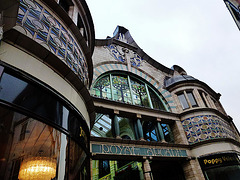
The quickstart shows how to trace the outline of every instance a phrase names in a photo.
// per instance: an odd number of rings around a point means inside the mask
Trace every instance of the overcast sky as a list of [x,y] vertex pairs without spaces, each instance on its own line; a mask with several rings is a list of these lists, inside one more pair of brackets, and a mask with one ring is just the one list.
[[240,79],[239,62],[240,50],[240,33],[223,1],[224,0],[202,0],[198,1],[184,0],[167,1],[165,0],[86,0],[93,18],[95,29],[95,35],[96,39],[104,39],[108,36],[112,36],[117,25],[123,26],[129,30],[136,43],[151,57],[160,63],[170,68],[175,64],[181,66],[190,75],[208,84],[215,91],[222,94],[220,100],[228,115],[232,117],[239,130],[240,130]]

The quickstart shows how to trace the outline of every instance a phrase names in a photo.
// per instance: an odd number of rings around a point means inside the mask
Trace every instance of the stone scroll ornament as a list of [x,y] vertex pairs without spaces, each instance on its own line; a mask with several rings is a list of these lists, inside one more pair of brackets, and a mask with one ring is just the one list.
[[78,76],[85,85],[87,85],[89,81],[88,74],[88,68],[86,60],[80,47],[73,35],[61,21],[56,17],[55,17],[53,12],[52,12],[41,4],[33,0],[20,0],[20,4],[18,13],[17,20],[15,29],[26,35],[50,51],[67,65],[74,73],[78,75]]
[[126,56],[131,56],[129,57],[131,65],[135,67],[140,67],[142,65],[143,59],[136,53],[130,50],[126,51],[120,50],[118,49],[120,48],[115,45],[111,44],[107,46],[104,47],[108,49],[112,57],[114,57],[117,61],[124,62],[122,63],[126,62]]

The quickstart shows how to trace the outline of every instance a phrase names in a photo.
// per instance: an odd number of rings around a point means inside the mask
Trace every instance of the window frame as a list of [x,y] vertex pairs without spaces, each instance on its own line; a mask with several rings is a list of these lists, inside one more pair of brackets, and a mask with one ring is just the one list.
[[[192,89],[187,89],[189,90],[184,90],[179,92],[176,94],[183,110],[189,109],[192,108],[199,107],[199,105],[194,94],[194,90]],[[184,103],[183,102],[180,98],[180,97],[185,101]],[[190,93],[191,97],[189,95]],[[185,106],[186,105],[188,106],[185,107]],[[185,104],[184,106],[184,104],[185,103]]]
[[[145,81],[140,78],[142,77],[138,77],[138,76],[122,72],[108,72],[98,77],[92,85],[91,89],[90,90],[91,95],[97,97],[105,99],[109,99],[114,101],[118,101],[116,100],[114,100],[114,96],[112,79],[113,77],[111,76],[121,76],[125,77],[126,76],[128,80],[128,86],[130,91],[129,95],[131,96],[131,103],[123,101],[119,101],[123,103],[130,104],[140,106],[153,109],[156,109],[169,112],[169,106],[167,102],[153,86],[152,88],[152,85]],[[145,106],[141,103],[142,104],[137,104],[134,102],[132,86],[131,82],[134,81],[135,81],[144,86],[146,91],[146,94],[148,101],[149,106]],[[100,80],[103,78],[107,77],[108,76],[110,81],[110,85],[111,97],[99,97],[97,94],[95,89],[99,90],[100,91],[99,89],[95,88],[95,84]],[[158,98],[161,104],[162,104],[161,109],[155,108],[153,106],[151,96],[149,92],[149,90],[153,91],[153,92]],[[142,101],[141,99],[140,101]]]

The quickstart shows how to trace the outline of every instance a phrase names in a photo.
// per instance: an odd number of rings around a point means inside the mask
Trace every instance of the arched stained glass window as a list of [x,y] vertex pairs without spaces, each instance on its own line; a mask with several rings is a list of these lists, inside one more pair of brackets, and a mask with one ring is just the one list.
[[95,95],[99,96],[97,97],[107,98],[111,98],[110,82],[109,77],[110,76],[106,76],[97,81],[97,84],[96,82],[94,87],[95,91]]
[[128,80],[127,76],[112,75],[112,86],[113,96],[114,96],[113,100],[119,101],[127,103],[131,103],[131,99],[130,90],[128,82]]
[[110,73],[103,76],[102,76],[96,81],[91,90],[91,94],[94,96],[102,98],[108,99],[125,103],[136,105],[167,111],[167,104],[163,97],[152,87],[146,83],[144,81],[132,76],[127,75],[118,73]]
[[131,84],[133,95],[133,101],[135,105],[139,105],[147,107],[151,107],[149,105],[148,97],[146,89],[145,84],[143,84],[135,80],[132,80],[131,78]]

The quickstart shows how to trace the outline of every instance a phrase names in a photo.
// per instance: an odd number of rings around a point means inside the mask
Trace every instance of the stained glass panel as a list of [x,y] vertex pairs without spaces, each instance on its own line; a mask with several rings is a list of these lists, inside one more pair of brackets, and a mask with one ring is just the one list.
[[145,84],[140,83],[134,80],[131,80],[131,86],[133,93],[133,98],[134,104],[143,106],[148,107],[149,107],[149,103],[147,94]]
[[157,95],[152,89],[148,88],[151,100],[153,107],[153,108],[158,109],[165,110],[165,108],[161,100],[160,99]]
[[[108,74],[98,79],[91,90],[91,94],[98,97],[108,99],[125,103],[130,104],[138,105],[140,106],[149,107],[166,111],[167,102],[165,106],[165,103],[164,98],[156,93],[150,86],[143,82],[133,77],[127,75],[113,74]],[[128,85],[131,84],[131,86]]]
[[131,96],[129,87],[128,82],[127,76],[123,76],[113,75],[112,78],[112,82],[114,98],[113,98],[114,100],[123,102],[132,104]]
[[93,90],[92,88],[92,93],[96,96],[102,98],[112,99],[111,94],[110,80],[109,76],[106,76],[97,81],[96,85],[95,83]]

